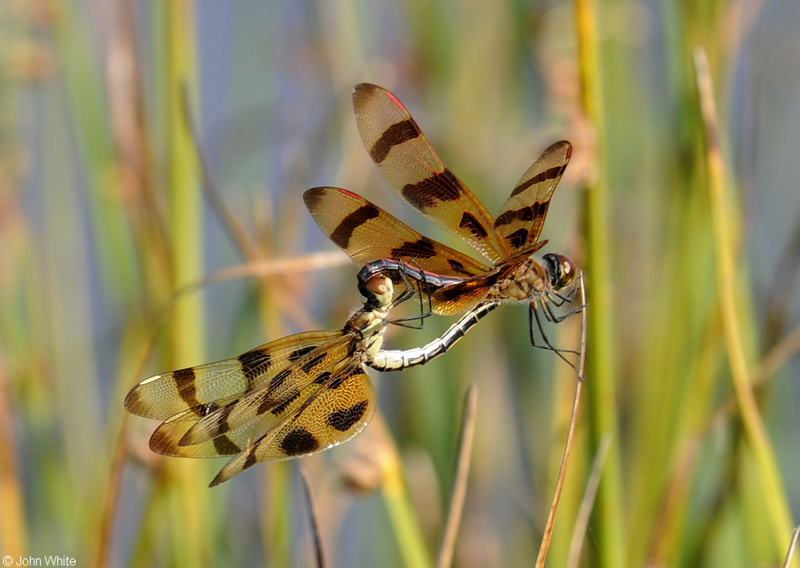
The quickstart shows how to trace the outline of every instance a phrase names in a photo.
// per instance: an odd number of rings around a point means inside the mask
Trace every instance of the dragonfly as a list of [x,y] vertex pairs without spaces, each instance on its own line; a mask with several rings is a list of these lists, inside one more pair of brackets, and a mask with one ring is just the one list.
[[[373,84],[360,84],[355,87],[353,101],[357,125],[366,148],[388,186],[422,215],[460,238],[491,262],[480,261],[421,234],[378,206],[351,191],[335,187],[315,187],[304,192],[304,203],[323,232],[361,267],[359,278],[364,281],[377,273],[402,273],[423,283],[433,312],[442,315],[461,313],[487,302],[523,301],[529,304],[531,342],[535,345],[533,320],[542,331],[538,314],[540,307],[546,319],[557,322],[575,312],[558,315],[553,308],[573,299],[578,269],[567,256],[557,253],[537,254],[548,242],[540,239],[551,199],[571,157],[572,147],[568,140],[554,143],[527,169],[494,219],[468,187],[447,168],[404,105],[391,92]],[[548,348],[556,350],[542,333]]]
[[410,282],[398,293],[390,276],[376,273],[358,286],[365,299],[364,306],[352,315],[341,330],[320,330],[296,334],[264,344],[234,358],[156,375],[141,381],[127,394],[124,405],[133,414],[163,421],[150,438],[149,447],[155,453],[177,457],[204,458],[233,456],[212,481],[212,487],[229,480],[258,463],[291,459],[319,452],[350,440],[366,428],[376,409],[375,389],[365,369],[365,364],[381,371],[394,371],[425,363],[449,350],[464,334],[495,306],[488,302],[469,311],[444,334],[424,347],[402,351],[381,351],[384,331],[388,323],[403,324],[404,320],[388,319],[389,311],[416,293]]
[[125,400],[125,409],[134,414],[163,421],[150,438],[150,450],[163,455],[196,458],[234,456],[211,482],[212,488],[261,462],[283,460],[312,454],[348,441],[364,429],[376,410],[375,390],[363,366],[380,350],[390,310],[415,293],[408,288],[397,294],[392,278],[378,274],[359,286],[366,298],[363,307],[352,315],[342,329],[304,332],[270,342],[230,359],[155,375],[140,382],[129,392]]

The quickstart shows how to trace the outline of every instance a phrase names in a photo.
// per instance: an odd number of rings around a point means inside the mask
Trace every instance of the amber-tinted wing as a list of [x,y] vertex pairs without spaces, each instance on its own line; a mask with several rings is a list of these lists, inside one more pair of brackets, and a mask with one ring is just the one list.
[[459,237],[495,263],[507,257],[511,251],[504,242],[498,239],[493,229],[493,218],[474,195],[444,164],[405,107],[394,95],[382,88],[371,84],[360,84],[355,87],[353,98],[357,124],[366,148],[387,184],[414,208],[440,226]]
[[247,450],[234,458],[222,469],[212,482],[211,487],[223,482],[260,462],[287,459],[315,453],[347,441],[363,430],[373,416],[376,405],[374,388],[364,370],[358,365],[350,364],[328,379],[310,398],[301,397],[286,410],[285,416],[274,428],[268,429],[264,435],[252,441]]
[[490,272],[468,279],[462,282],[444,287],[433,292],[430,296],[430,303],[434,314],[441,315],[451,315],[460,313],[471,309],[487,298],[491,285],[497,280],[499,273],[493,268]]
[[541,156],[525,173],[515,187],[507,201],[502,206],[494,223],[494,229],[500,239],[504,241],[510,250],[515,252],[535,244],[539,239],[547,213],[550,200],[570,160],[572,147],[568,141],[560,141],[550,146]]
[[[150,400],[157,391],[172,401],[172,409],[182,406],[183,410],[170,417],[157,428],[150,441],[152,451],[165,455],[200,458],[240,454],[218,475],[213,484],[219,483],[261,461],[287,459],[319,451],[349,440],[364,428],[374,412],[375,399],[372,385],[360,366],[361,356],[354,352],[355,334],[321,331],[299,334],[265,345],[238,358],[193,368],[194,377],[202,383],[195,391],[198,404],[188,407],[185,397],[188,387],[188,370],[178,371],[182,387],[175,384],[168,388],[163,385],[176,381],[175,373],[160,375],[141,382],[126,399],[126,407],[151,415],[171,411],[144,401]],[[231,370],[242,358],[250,362],[240,364],[239,373]],[[222,393],[222,398],[213,398],[210,392]],[[200,403],[210,396],[214,399]],[[218,384],[208,377],[216,377]]]
[[319,187],[307,190],[303,196],[306,206],[324,233],[350,256],[358,266],[362,266],[376,259],[389,258],[409,262],[424,270],[447,276],[467,277],[486,272],[489,268],[468,256],[420,234],[397,219],[389,213],[356,194],[340,188]]
[[130,412],[145,417],[163,420],[187,411],[195,418],[206,416],[219,407],[265,385],[297,360],[327,341],[343,335],[341,331],[315,331],[293,335],[271,342],[246,352],[236,358],[179,370],[154,376],[142,381],[129,392],[125,400],[125,408]]

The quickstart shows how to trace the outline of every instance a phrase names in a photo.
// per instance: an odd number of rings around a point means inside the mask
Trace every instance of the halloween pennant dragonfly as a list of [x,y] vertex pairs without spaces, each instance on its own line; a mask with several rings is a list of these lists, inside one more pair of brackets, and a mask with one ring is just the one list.
[[234,456],[212,481],[211,486],[218,485],[260,462],[290,459],[315,453],[350,440],[364,429],[374,414],[376,404],[374,388],[364,368],[364,364],[383,371],[393,371],[424,363],[448,350],[478,321],[496,306],[486,303],[467,313],[442,336],[424,347],[405,351],[381,351],[383,333],[388,320],[389,310],[413,295],[414,289],[409,285],[397,295],[391,278],[377,273],[358,286],[366,299],[364,306],[349,319],[342,330],[300,333],[268,343],[230,359],[156,375],[140,382],[126,395],[125,408],[133,414],[164,421],[151,436],[150,447],[153,452],[170,456],[200,458]]
[[550,304],[559,305],[572,297],[560,295],[575,281],[577,269],[565,255],[551,253],[535,255],[548,241],[539,240],[551,199],[570,159],[572,148],[568,141],[552,144],[523,175],[494,219],[468,188],[446,167],[408,111],[392,93],[376,85],[360,84],[354,90],[353,99],[357,124],[366,148],[389,187],[424,216],[462,239],[492,262],[491,266],[424,236],[357,194],[340,188],[316,187],[305,192],[304,201],[320,228],[359,265],[365,265],[358,276],[363,280],[378,272],[403,273],[423,282],[434,313],[447,314],[459,313],[487,301],[529,301],[530,313],[538,319],[536,308],[541,307],[547,319],[560,320],[551,310]]
[[296,334],[265,344],[231,359],[161,374],[142,381],[129,392],[124,407],[131,413],[164,421],[150,438],[150,449],[159,454],[197,458],[235,455],[211,482],[211,487],[224,482],[259,462],[288,459],[314,453],[347,441],[364,429],[375,411],[375,392],[363,366],[380,348],[389,310],[409,297],[410,293],[395,294],[392,279],[378,275],[364,283],[365,303],[339,331],[322,330]]

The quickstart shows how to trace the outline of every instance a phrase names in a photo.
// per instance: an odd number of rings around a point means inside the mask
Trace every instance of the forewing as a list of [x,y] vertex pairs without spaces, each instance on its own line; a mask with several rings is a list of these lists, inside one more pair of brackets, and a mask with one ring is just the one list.
[[269,430],[246,450],[231,460],[212,481],[211,486],[224,482],[260,462],[289,459],[318,452],[349,440],[362,431],[374,414],[376,403],[374,389],[369,378],[360,365],[348,366],[328,380],[314,395],[295,408],[275,427]]
[[550,146],[541,156],[525,173],[515,187],[507,201],[502,206],[494,222],[494,229],[497,235],[511,251],[515,252],[532,245],[539,240],[548,210],[550,200],[560,180],[571,157],[572,147],[568,141],[560,141]]
[[423,236],[384,210],[356,194],[344,189],[329,187],[318,187],[307,190],[303,196],[306,206],[324,233],[350,256],[359,267],[382,257],[405,261],[433,273],[449,276],[469,276],[489,270],[486,266],[468,256],[429,238]]
[[153,376],[140,382],[126,396],[125,407],[128,411],[141,416],[163,420],[191,409],[197,418],[207,415],[214,405],[218,407],[248,392],[257,389],[283,370],[295,360],[332,338],[343,335],[341,331],[314,331],[289,336],[263,345],[234,358]]
[[468,188],[446,167],[405,107],[394,95],[382,88],[371,84],[360,84],[355,87],[353,100],[357,124],[366,148],[387,184],[414,208],[435,223],[459,237],[495,263],[506,257],[509,251],[492,230],[493,220],[485,208]]

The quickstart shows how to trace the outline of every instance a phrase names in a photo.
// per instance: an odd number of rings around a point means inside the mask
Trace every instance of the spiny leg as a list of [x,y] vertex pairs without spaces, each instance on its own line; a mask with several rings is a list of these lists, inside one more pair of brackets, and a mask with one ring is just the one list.
[[[574,350],[557,348],[549,341],[540,318],[538,309],[540,306],[547,321],[555,323],[559,323],[569,317],[578,313],[583,313],[586,307],[583,275],[582,271],[576,280],[576,284],[566,295],[562,295],[552,289],[547,291],[544,295],[536,297],[529,305],[529,335],[532,346],[553,351],[563,360],[574,369],[578,371],[575,365],[567,359],[562,353],[569,353],[581,356],[580,352]],[[580,290],[583,303],[564,314],[556,314],[553,310],[553,306],[559,307],[567,301],[573,301],[579,289]],[[537,344],[534,332],[534,320],[545,345]]]
[[[549,322],[559,323],[568,317],[582,311],[583,306],[577,308],[564,315],[559,315],[554,313],[548,297],[541,296],[531,301],[529,308],[529,336],[532,347],[549,350],[553,352],[571,367],[577,370],[574,364],[563,355],[565,353],[579,355],[579,352],[574,350],[559,348],[551,343],[545,331],[543,323],[539,315],[539,307],[543,311],[545,319]],[[537,342],[534,330],[534,322],[544,344],[543,346]]]
[[[419,315],[387,320],[391,324],[412,329],[422,329],[425,318],[430,317],[433,312],[431,305],[431,295],[426,286],[425,271],[417,266],[422,277],[420,280],[411,277],[405,272],[399,269],[400,276],[403,280],[403,291],[400,296],[403,297],[403,302],[415,293],[419,299]],[[426,311],[424,296],[428,296],[428,307]],[[399,304],[401,300],[399,300],[395,305]]]
[[558,291],[550,289],[545,292],[550,302],[556,307],[560,307],[566,303],[570,303],[574,300],[577,289],[577,287],[572,287],[566,294],[562,294]]
[[[418,315],[386,320],[391,324],[412,329],[423,329],[424,319],[432,315],[431,302],[429,292],[423,292],[423,289],[427,289],[424,271],[420,270],[422,277],[421,281],[412,278],[402,270],[398,271],[403,281],[404,289],[395,305],[399,304],[415,294],[418,296],[420,313]],[[428,308],[426,311],[423,295],[428,295]]]
[[551,289],[546,289],[545,294],[546,298],[540,298],[540,303],[544,311],[547,320],[554,323],[559,323],[583,310],[587,304],[583,304],[576,306],[571,310],[562,314],[558,314],[553,310],[553,306],[559,308],[566,303],[572,303],[579,289],[583,290],[583,273],[581,272],[577,279],[566,294],[562,294],[558,291]]

